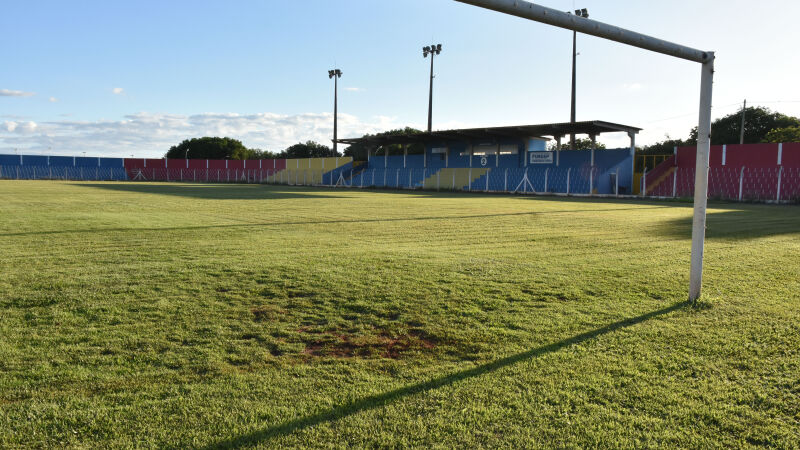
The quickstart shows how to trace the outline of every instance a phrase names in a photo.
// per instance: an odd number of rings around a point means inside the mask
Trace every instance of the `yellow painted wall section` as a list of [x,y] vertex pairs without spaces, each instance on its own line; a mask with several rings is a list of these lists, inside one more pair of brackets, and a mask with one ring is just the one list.
[[[352,162],[353,157],[342,157],[288,159],[286,169],[278,171],[266,178],[266,182],[279,184],[302,185],[322,184],[323,180],[323,175],[333,170]],[[329,182],[327,179],[323,181]]]
[[[467,188],[468,185],[490,171],[488,168],[445,168],[438,171],[439,189],[454,189],[459,190]],[[425,179],[423,185],[425,189],[437,189],[437,174],[434,174]],[[472,177],[470,177],[470,169]]]

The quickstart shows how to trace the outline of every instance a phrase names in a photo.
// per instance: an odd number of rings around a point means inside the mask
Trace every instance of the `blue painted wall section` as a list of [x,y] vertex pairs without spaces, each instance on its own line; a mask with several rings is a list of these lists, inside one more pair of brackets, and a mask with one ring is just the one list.
[[23,179],[101,180],[110,180],[123,181],[128,179],[123,158],[74,157],[34,155],[0,155],[0,178]]

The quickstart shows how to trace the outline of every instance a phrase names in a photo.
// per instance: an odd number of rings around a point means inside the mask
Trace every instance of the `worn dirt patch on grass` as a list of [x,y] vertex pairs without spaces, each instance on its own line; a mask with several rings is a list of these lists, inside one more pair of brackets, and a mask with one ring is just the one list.
[[316,357],[352,358],[359,357],[365,358],[374,357],[397,359],[409,354],[433,351],[438,345],[438,340],[421,330],[412,330],[406,334],[396,335],[391,335],[384,333],[377,335],[354,335],[335,333],[315,333],[300,329],[300,331],[314,336],[306,344],[304,354]]

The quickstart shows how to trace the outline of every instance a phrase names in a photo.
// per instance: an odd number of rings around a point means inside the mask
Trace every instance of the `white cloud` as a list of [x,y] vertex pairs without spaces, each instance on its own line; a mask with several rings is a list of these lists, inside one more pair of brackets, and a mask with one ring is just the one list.
[[118,88],[112,88],[112,93],[116,95],[123,95],[125,92],[123,88],[116,87]]
[[644,86],[640,83],[625,83],[621,86],[625,91],[632,92],[637,92],[642,90]]
[[[295,143],[313,140],[331,146],[333,118],[331,113],[309,113],[294,115],[285,115],[270,113],[246,114],[226,113],[206,113],[187,116],[175,114],[156,114],[143,112],[126,116],[119,120],[80,121],[66,120],[39,123],[14,121],[0,122],[0,153],[7,153],[15,148],[30,152],[46,151],[52,146],[51,154],[71,155],[86,152],[91,155],[126,157],[134,153],[137,157],[161,157],[172,146],[187,138],[207,136],[225,136],[242,140],[247,147],[279,151]],[[368,121],[363,121],[353,115],[339,114],[339,136],[352,137],[401,127],[393,117],[377,116]]]
[[0,139],[2,139],[2,131],[4,130],[9,133],[24,134],[30,134],[36,131],[38,124],[32,121],[24,122],[5,121],[0,129]]
[[28,97],[36,95],[34,94],[36,93],[16,90],[2,89],[0,89],[0,96],[17,97]]
[[345,90],[351,92],[362,92],[363,90],[362,88],[354,87],[345,87]]
[[58,102],[59,100],[55,97],[50,97],[49,100],[49,102],[54,103]]

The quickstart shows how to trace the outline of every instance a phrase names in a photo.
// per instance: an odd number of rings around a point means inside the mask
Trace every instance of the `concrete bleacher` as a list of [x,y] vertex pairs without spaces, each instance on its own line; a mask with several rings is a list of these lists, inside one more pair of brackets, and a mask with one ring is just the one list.
[[[732,200],[757,201],[795,201],[800,195],[800,143],[773,144],[716,145],[711,147],[709,157],[708,184],[707,194],[709,198]],[[646,195],[664,197],[692,197],[694,193],[696,154],[696,146],[676,148],[674,156],[668,159],[647,174],[646,181],[647,186]]]
[[[447,155],[429,152],[424,155],[406,155],[374,156],[370,158],[368,169],[364,175],[354,180],[354,185],[386,187],[418,187],[426,189],[446,189],[503,192],[518,189],[522,192],[588,194],[601,194],[630,193],[625,191],[632,181],[632,161],[630,149],[608,150],[584,151],[563,151],[553,152],[552,164],[527,164],[521,153],[480,155],[472,155],[467,152],[466,146],[454,144]],[[527,174],[529,183],[520,184]],[[412,171],[410,184],[408,171]],[[399,182],[397,173],[401,173]]]
[[470,186],[473,182],[486,174],[489,169],[483,168],[442,168],[435,171],[426,177],[423,182],[424,189],[438,189],[442,190],[446,189],[455,190],[470,190]]

